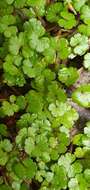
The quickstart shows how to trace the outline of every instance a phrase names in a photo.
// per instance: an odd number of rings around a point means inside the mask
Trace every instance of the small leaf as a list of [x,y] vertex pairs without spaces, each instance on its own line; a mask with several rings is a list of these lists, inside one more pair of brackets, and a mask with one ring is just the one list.
[[12,184],[12,188],[15,190],[18,189],[16,190],[20,190],[20,186],[21,186],[20,182],[14,181]]
[[0,165],[3,166],[7,163],[8,159],[8,154],[6,152],[2,151],[1,147],[0,150]]
[[82,7],[84,6],[87,1],[88,0],[83,0],[77,1],[79,0],[74,0],[74,5],[75,9],[79,12]]
[[11,5],[14,1],[15,0],[6,0],[7,4]]
[[84,172],[84,176],[87,182],[89,183],[90,181],[90,169],[86,169]]
[[67,68],[65,67],[61,69],[60,68],[58,75],[59,80],[63,83],[64,83],[68,86],[69,86],[75,83],[79,76],[79,75],[76,68],[71,67]]
[[85,68],[89,70],[90,70],[90,53],[87,53],[84,57],[84,62],[83,63]]
[[2,149],[6,152],[11,152],[13,147],[13,146],[10,141],[11,140],[5,139],[2,141],[1,141],[0,145]]
[[84,129],[84,134],[86,134],[88,138],[89,136],[90,138],[90,122],[88,122],[87,121],[86,126]]
[[90,36],[90,24],[86,25],[84,24],[80,24],[78,27],[78,31],[84,35],[89,36]]
[[57,43],[58,43],[57,47],[58,46],[57,50],[58,48],[58,54],[60,58],[60,59],[65,60],[67,57],[68,59],[69,54],[70,56],[71,49],[68,44],[68,42],[65,38],[61,38]]
[[27,179],[31,179],[35,176],[36,170],[36,163],[34,163],[32,159],[30,159],[26,158],[23,162],[23,163],[26,168],[26,177]]
[[12,188],[10,186],[6,185],[0,185],[0,189],[3,190],[12,190]]
[[85,54],[85,52],[89,49],[88,38],[87,36],[83,35],[82,35],[79,33],[75,34],[72,38],[71,36],[70,42],[71,47],[72,46],[74,54],[77,55],[83,56],[81,55]]
[[75,178],[71,178],[68,184],[68,186],[70,189],[71,190],[78,189],[78,180]]
[[14,104],[11,104],[7,101],[3,101],[2,106],[3,113],[4,115],[13,116],[15,111],[16,113],[18,110],[18,106],[17,105],[13,103]]
[[9,49],[11,54],[16,55],[19,53],[20,46],[19,39],[18,40],[17,36],[10,38],[10,40]]
[[18,105],[20,110],[24,110],[26,105],[25,97],[22,95],[20,96],[18,96],[16,100],[16,104]]
[[50,5],[47,9],[46,19],[50,22],[57,22],[59,20],[60,16],[60,12],[62,11],[63,7],[62,3],[61,2],[57,2],[53,4],[50,4]]
[[[55,169],[54,173],[55,171],[55,174],[53,178],[52,184],[54,188],[66,189],[67,187],[67,177],[65,168],[62,166],[60,166],[56,165]],[[60,179],[62,180],[59,180]]]
[[22,145],[23,143],[23,142],[27,136],[27,127],[26,129],[25,127],[21,129],[16,137],[16,144],[18,145]]
[[76,161],[76,162],[72,164],[73,169],[74,173],[74,175],[81,173],[83,169],[82,165],[78,162],[80,161]]
[[7,126],[4,124],[0,124],[0,135],[5,136],[7,136],[8,135]]
[[26,170],[24,166],[20,163],[17,163],[13,165],[13,168],[12,168],[17,177],[19,177],[19,178],[24,180],[26,177]]
[[71,13],[70,13],[67,11],[62,11],[60,15],[61,17],[58,22],[59,26],[64,27],[66,29],[72,29],[75,25],[76,27],[76,23],[75,16]]
[[84,5],[82,8],[81,13],[81,18],[86,24],[90,24],[90,7],[88,5]]
[[84,84],[86,85],[83,85],[78,88],[72,93],[72,97],[73,101],[74,101],[80,105],[80,106],[88,108],[90,107],[90,85],[88,84]]
[[31,154],[35,146],[35,144],[33,138],[30,138],[30,137],[26,139],[25,142],[25,151],[28,155],[32,155]]
[[28,92],[28,95],[27,93],[26,98],[28,102],[27,111],[31,113],[36,113],[41,112],[43,107],[43,103],[44,103],[41,95],[38,93],[32,90],[33,91]]

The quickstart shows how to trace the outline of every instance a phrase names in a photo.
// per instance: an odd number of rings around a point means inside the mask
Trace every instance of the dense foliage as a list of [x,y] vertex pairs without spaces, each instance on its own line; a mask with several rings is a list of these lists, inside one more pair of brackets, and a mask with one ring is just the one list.
[[[4,0],[0,2],[0,86],[0,190],[73,190],[90,190],[90,120],[88,119],[82,122],[81,114],[70,103],[70,101],[74,102],[77,107],[85,111],[90,109],[90,82],[83,82],[79,81],[80,84],[76,84],[80,76],[80,69],[90,72],[90,0]],[[79,122],[81,123],[79,127]]]

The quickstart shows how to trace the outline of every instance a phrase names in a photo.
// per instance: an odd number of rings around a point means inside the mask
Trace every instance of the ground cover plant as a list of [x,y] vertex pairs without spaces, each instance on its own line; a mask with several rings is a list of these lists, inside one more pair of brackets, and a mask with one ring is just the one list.
[[0,190],[90,190],[90,1],[88,0],[4,0],[0,2]]

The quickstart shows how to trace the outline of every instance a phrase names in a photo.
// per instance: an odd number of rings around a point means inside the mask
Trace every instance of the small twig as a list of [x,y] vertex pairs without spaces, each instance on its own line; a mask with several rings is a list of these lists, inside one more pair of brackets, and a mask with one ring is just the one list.
[[76,15],[77,15],[77,13],[72,4],[70,3],[68,3],[68,9]]
[[12,86],[11,89],[16,96],[20,95],[20,93],[16,88]]
[[38,18],[41,22],[41,23],[45,29],[46,26],[46,23],[44,19],[43,18],[39,16]]
[[46,0],[46,4],[48,5],[55,2],[55,0]]
[[30,18],[29,17],[25,15],[21,9],[15,9],[13,14],[16,15],[20,16],[21,20],[25,22],[26,21]]

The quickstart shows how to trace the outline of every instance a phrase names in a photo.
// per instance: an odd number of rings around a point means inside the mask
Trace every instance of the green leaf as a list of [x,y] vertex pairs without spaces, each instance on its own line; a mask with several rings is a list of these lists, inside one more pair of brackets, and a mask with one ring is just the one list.
[[4,115],[13,116],[14,114],[14,112],[18,112],[19,108],[16,104],[12,103],[14,104],[11,104],[7,101],[3,101],[2,106],[2,110]]
[[45,49],[43,53],[45,57],[46,62],[50,63],[48,64],[55,62],[56,56],[57,42],[57,38],[49,38],[49,47],[46,49]]
[[19,109],[24,110],[26,106],[26,101],[24,96],[22,95],[20,96],[18,96],[16,100],[16,103],[19,107]]
[[6,162],[7,164],[8,158],[9,158],[7,153],[5,152],[0,148],[0,164],[1,166],[5,166]]
[[58,161],[58,165],[61,166],[65,167],[65,168],[67,172],[68,173],[70,169],[71,165],[75,160],[76,159],[75,155],[70,153],[66,153],[65,156],[63,155],[62,154]]
[[8,139],[4,139],[4,140],[0,142],[0,147],[6,152],[11,152],[13,147],[13,146],[9,140]]
[[90,24],[90,7],[88,5],[84,5],[82,8],[81,13],[81,18],[86,24]]
[[10,38],[12,37],[10,36],[15,36],[17,32],[17,27],[15,26],[10,26],[8,27],[7,27],[4,33],[5,37]]
[[10,186],[6,185],[2,184],[4,185],[0,185],[0,189],[3,190],[12,190],[12,188]]
[[20,73],[16,73],[18,74],[13,76],[12,74],[14,73],[11,74],[11,71],[10,74],[7,72],[5,72],[4,75],[4,82],[8,84],[10,86],[15,86],[15,85],[20,87],[24,86],[25,82],[26,83],[23,73],[19,72]]
[[90,169],[90,149],[87,148],[87,150],[85,147],[84,151],[84,155],[80,162],[81,162],[82,165],[84,169]]
[[28,61],[28,58],[32,57],[34,55],[34,51],[33,50],[29,48],[29,45],[25,45],[27,46],[22,47],[22,54],[24,58]]
[[84,152],[83,148],[79,147],[78,146],[75,150],[75,155],[77,158],[81,158],[84,157],[85,150]]
[[16,175],[21,179],[26,180],[24,179],[28,180],[32,179],[34,177],[36,170],[36,165],[31,159],[25,158],[27,159],[24,159],[22,163],[17,163],[13,165],[13,170]]
[[58,21],[59,26],[64,27],[66,29],[71,29],[75,26],[76,26],[77,23],[75,17],[72,13],[69,13],[69,12],[65,10],[66,11],[62,11],[60,15],[61,17]]
[[78,189],[85,190],[83,189],[88,189],[88,186],[84,177],[83,172],[82,174],[78,174],[76,177],[78,181]]
[[60,16],[60,12],[62,11],[63,7],[62,3],[61,2],[57,2],[53,4],[49,4],[51,5],[47,8],[46,19],[50,22],[57,22],[59,20]]
[[44,0],[27,0],[27,5],[30,6],[37,8],[36,9],[37,14],[40,16],[44,16],[45,12],[45,5],[46,1]]
[[73,144],[80,146],[82,146],[82,140],[83,134],[78,134],[74,136],[73,139]]
[[72,128],[72,126],[74,123],[78,118],[78,113],[72,108],[71,107],[71,106],[66,103],[61,103],[63,102],[59,103],[57,100],[55,105],[55,103],[53,103],[49,104],[49,108],[48,108],[51,113],[53,116],[53,117],[57,118],[53,121],[52,127],[59,127],[60,125],[60,124],[65,126],[67,128]]
[[88,122],[87,121],[86,126],[84,129],[84,134],[86,134],[88,138],[89,136],[90,138],[90,122]]
[[30,137],[26,139],[25,142],[25,152],[29,155],[31,155],[32,152],[35,147],[35,143],[33,138]]
[[29,113],[25,113],[19,118],[21,119],[17,120],[17,124],[16,122],[17,127],[22,128],[26,127],[26,128],[30,125],[31,121],[31,115]]
[[27,4],[31,6],[40,6],[40,4],[43,4],[43,0],[38,0],[40,1],[36,0],[27,0]]
[[85,53],[88,49],[89,48],[88,41],[88,37],[84,35],[82,35],[79,33],[75,34],[72,38],[71,36],[70,42],[70,46],[71,45],[73,49],[73,53],[76,55],[78,55],[82,56],[84,53],[85,55]]
[[19,190],[28,190],[28,185],[27,185],[23,183],[22,185],[21,183],[21,189]]
[[30,159],[26,158],[23,162],[23,163],[26,168],[26,178],[31,179],[35,176],[36,170],[36,163],[34,163],[32,159]]
[[20,45],[19,40],[17,36],[13,37],[11,37],[10,40],[9,46],[9,50],[12,55],[17,55],[19,53]]
[[14,65],[13,64],[14,60],[14,56],[9,54],[8,55],[7,57],[6,55],[6,59],[3,66],[4,71],[10,74],[11,75],[17,75],[19,72],[18,68]]
[[41,52],[40,53],[44,51],[49,48],[49,38],[45,37],[41,38],[41,40],[39,40],[36,48],[37,52]]
[[[56,187],[58,190],[58,188],[62,189],[66,189],[67,187],[67,182],[66,169],[65,171],[64,167],[56,165],[55,168],[55,174],[53,178],[52,184],[52,188],[53,186],[56,190]],[[60,179],[62,180],[59,180]]]
[[71,178],[68,184],[68,188],[69,186],[70,190],[75,190],[73,189],[77,190],[75,189],[79,190],[78,187],[78,180],[75,178]]
[[[66,189],[73,190],[88,190],[90,186],[90,122],[88,121],[83,128],[83,130],[80,129],[76,135],[75,123],[79,118],[79,114],[70,104],[68,97],[69,87],[77,82],[80,67],[84,66],[85,69],[90,70],[89,61],[89,57],[90,18],[90,2],[87,0],[59,0],[55,1],[45,0],[4,0],[0,2],[0,85],[0,159],[0,190],[27,190],[35,188],[41,190],[62,190]],[[83,84],[75,89],[72,93],[72,100],[81,106],[89,109],[90,105],[90,84]]]
[[18,68],[11,63],[9,62],[5,62],[3,66],[4,71],[11,75],[15,77],[16,74],[17,76],[19,71]]
[[23,8],[25,4],[26,0],[21,0],[23,1],[17,0],[15,0],[14,4],[16,8]]
[[90,149],[90,138],[86,136],[83,136],[82,141],[83,146],[87,149]]
[[8,134],[7,127],[6,125],[2,123],[1,125],[0,123],[0,135],[5,136],[9,135]]
[[28,190],[28,185],[24,183],[21,184],[21,189],[19,190]]
[[49,48],[49,38],[45,37],[42,37],[40,40],[38,37],[36,34],[37,33],[33,33],[29,38],[30,42],[29,40],[30,47],[40,53],[44,51],[45,49]]
[[22,145],[23,143],[23,142],[27,136],[27,128],[22,128],[19,132],[17,136],[16,137],[16,144],[18,145]]
[[28,38],[32,37],[31,36],[31,34],[34,34],[32,33],[36,34],[36,36],[40,37],[44,35],[45,34],[45,30],[40,21],[35,18],[31,18],[29,21],[24,24],[24,27],[25,29],[28,33]]
[[80,161],[77,161],[72,164],[73,170],[75,175],[81,173],[83,170],[83,166],[78,162]]
[[26,168],[20,163],[16,163],[15,165],[14,163],[12,170],[13,168],[13,171],[17,177],[18,177],[23,180],[26,178]]
[[52,149],[50,153],[51,160],[55,160],[54,161],[58,159],[59,155],[57,151],[57,150]]
[[47,172],[46,176],[46,180],[47,182],[51,182],[53,179],[53,175],[55,175],[51,172]]
[[28,105],[27,107],[27,111],[31,113],[37,113],[42,111],[44,102],[43,103],[43,99],[41,95],[41,94],[38,93],[32,90],[33,91],[28,92],[28,94],[26,96],[27,101]]
[[68,111],[70,109],[70,105],[69,107],[66,103],[61,103],[63,102],[59,103],[57,100],[55,105],[54,103],[53,103],[49,105],[49,111],[51,111],[51,112],[54,117],[63,116],[67,110]]
[[33,66],[30,60],[28,59],[26,60],[24,60],[23,65],[23,69],[24,75],[25,73],[28,77],[33,78],[36,76],[36,70],[37,69],[33,68]]
[[72,98],[74,102],[78,103],[80,106],[88,108],[90,107],[90,85],[88,84],[84,84],[86,85],[82,85],[75,90],[72,94]]
[[7,4],[11,5],[14,1],[15,0],[6,0]]
[[87,182],[89,183],[90,181],[90,169],[86,169],[84,172],[84,176]]
[[2,15],[1,24],[3,24],[7,26],[15,24],[16,20],[16,19],[13,15],[9,14],[5,14],[3,17]]
[[84,57],[84,62],[83,63],[85,68],[89,70],[90,70],[90,53],[87,53]]
[[84,24],[80,24],[78,27],[78,31],[84,35],[89,36],[90,36],[90,24],[86,25]]
[[16,101],[16,96],[15,95],[11,95],[10,97],[10,101],[11,103],[15,103]]
[[69,86],[75,83],[79,76],[79,75],[76,68],[70,67],[69,68],[65,67],[61,69],[60,68],[58,75],[59,81],[60,81],[66,85],[67,86]]
[[61,38],[57,43],[58,43],[57,47],[58,45],[58,54],[60,58],[60,59],[65,60],[67,57],[68,59],[68,57],[70,54],[71,50],[68,44],[68,42],[65,38]]
[[20,186],[21,186],[20,182],[14,181],[12,184],[12,188],[15,190],[18,189],[16,190],[20,190]]
[[86,0],[81,0],[77,1],[79,0],[74,0],[74,5],[75,9],[79,12],[84,5],[85,7],[85,3],[88,1]]
[[48,89],[47,100],[50,104],[51,103],[56,101],[56,99],[61,102],[65,102],[67,97],[66,96],[65,91],[64,93],[64,89],[61,89],[58,84],[57,82],[53,81],[49,86],[48,84]]

